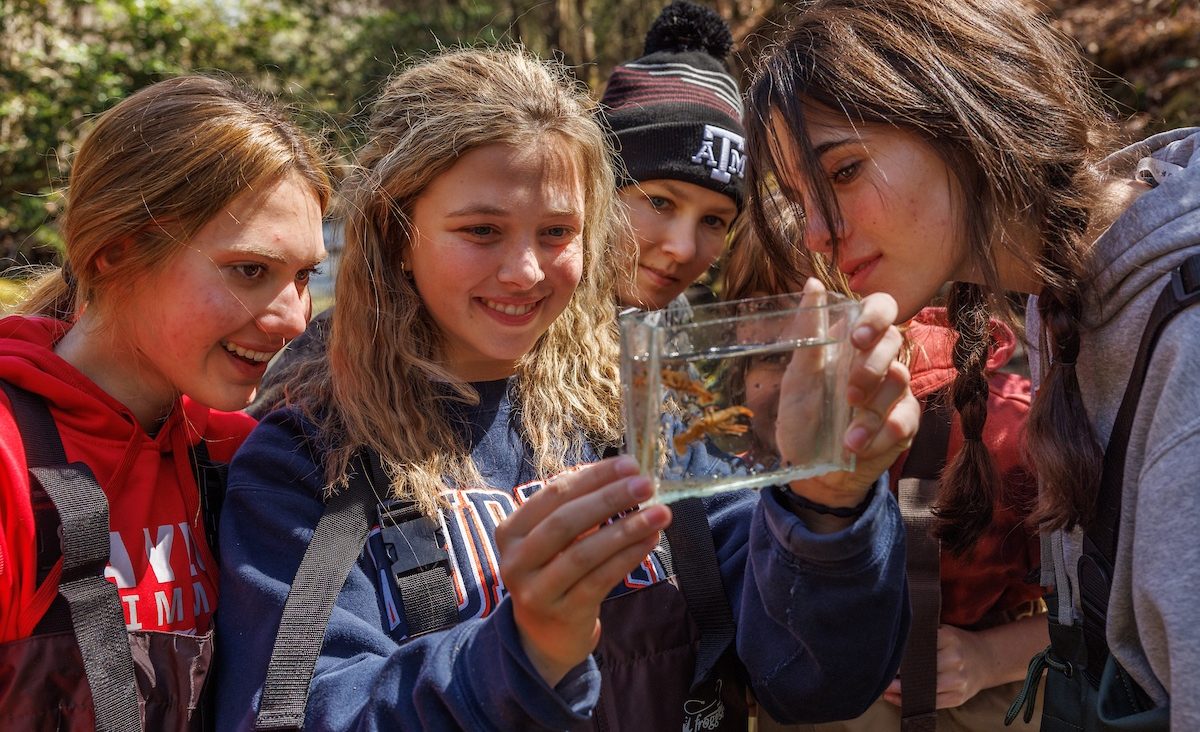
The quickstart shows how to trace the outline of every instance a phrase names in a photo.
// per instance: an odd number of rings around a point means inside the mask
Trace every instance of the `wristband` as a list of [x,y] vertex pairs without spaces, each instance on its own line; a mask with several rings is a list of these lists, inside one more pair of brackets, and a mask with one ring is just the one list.
[[877,487],[877,483],[872,485],[860,503],[852,507],[833,507],[813,501],[792,491],[785,486],[776,486],[775,489],[778,497],[793,508],[800,508],[807,509],[820,514],[829,515],[841,518],[857,518],[864,514],[874,497]]

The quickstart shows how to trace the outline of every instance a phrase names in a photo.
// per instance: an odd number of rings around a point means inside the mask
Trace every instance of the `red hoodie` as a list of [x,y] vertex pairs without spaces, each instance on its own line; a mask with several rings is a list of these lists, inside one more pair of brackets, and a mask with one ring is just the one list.
[[[1001,476],[1002,494],[994,501],[992,522],[970,553],[958,558],[943,550],[941,557],[942,622],[959,627],[972,627],[991,613],[1009,611],[1040,597],[1043,589],[1036,583],[1035,569],[1040,566],[1040,540],[1024,523],[1036,500],[1036,480],[1022,459],[1023,426],[1031,405],[1031,383],[1026,377],[996,371],[1010,361],[1016,346],[1016,338],[1010,328],[993,320],[991,333],[995,342],[987,364],[990,395],[983,438]],[[957,335],[948,325],[945,308],[925,308],[910,322],[905,332],[914,348],[910,385],[918,399],[950,385],[956,374],[952,361],[952,351]],[[961,449],[963,440],[959,418],[955,413],[948,446],[948,458]],[[892,478],[895,485],[906,454],[892,468]]]
[[[188,448],[204,437],[212,460],[227,462],[256,422],[246,414],[217,412],[182,397],[154,438],[143,430],[131,412],[51,350],[70,326],[47,318],[11,316],[0,320],[0,379],[44,397],[58,427],[68,462],[83,462],[92,469],[110,504],[110,561],[105,575],[118,586],[128,629],[207,632],[217,603],[218,569],[206,542]],[[0,643],[28,637],[56,594],[48,588],[37,594],[34,523],[23,444],[5,395],[0,391]],[[57,570],[47,578],[47,585],[57,587]]]

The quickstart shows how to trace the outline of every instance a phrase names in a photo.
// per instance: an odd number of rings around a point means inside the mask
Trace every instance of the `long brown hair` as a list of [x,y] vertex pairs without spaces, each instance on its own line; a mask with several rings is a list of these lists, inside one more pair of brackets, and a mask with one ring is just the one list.
[[[299,129],[270,97],[232,80],[192,75],[163,80],[137,92],[99,116],[74,157],[69,176],[65,214],[60,222],[65,244],[65,264],[40,276],[18,311],[72,321],[86,305],[95,306],[111,298],[105,296],[139,275],[160,265],[238,195],[297,174],[310,185],[324,211],[331,197],[331,186],[320,143]],[[95,263],[107,247],[127,242],[129,252],[101,273]]]
[[613,280],[606,254],[617,249],[622,231],[617,213],[611,152],[594,117],[594,102],[560,64],[538,60],[520,48],[448,50],[393,75],[377,100],[357,166],[343,186],[345,247],[339,267],[336,305],[327,357],[306,364],[288,385],[295,404],[320,426],[330,490],[344,483],[352,456],[364,445],[378,452],[391,479],[393,495],[417,501],[427,513],[435,510],[447,481],[457,485],[482,483],[481,475],[444,411],[445,399],[474,403],[478,394],[443,367],[442,337],[402,265],[413,235],[409,218],[415,201],[432,181],[470,150],[491,144],[543,145],[549,136],[564,141],[575,156],[585,195],[583,278],[565,310],[516,368],[514,400],[518,403],[523,433],[533,450],[535,471],[546,477],[580,460],[589,440],[601,447],[618,442],[621,429]]
[[[1098,163],[1110,144],[1113,132],[1076,47],[1018,0],[817,0],[804,6],[783,39],[765,52],[748,92],[747,116],[752,216],[762,232],[770,259],[784,272],[803,254],[767,228],[769,191],[776,182],[783,155],[771,131],[775,118],[785,125],[800,159],[793,160],[825,221],[841,222],[836,196],[822,170],[806,130],[805,111],[842,115],[853,124],[885,124],[913,132],[933,147],[957,178],[967,251],[985,284],[954,283],[948,303],[950,322],[959,335],[952,357],[958,373],[951,395],[966,437],[964,448],[941,475],[938,534],[952,551],[966,552],[989,522],[999,480],[981,436],[986,417],[988,324],[993,309],[1006,316],[998,280],[995,252],[999,246],[1017,252],[1013,225],[1035,231],[1041,246],[1033,269],[1044,286],[1037,299],[1045,327],[1043,352],[1050,360],[1027,427],[1028,449],[1043,486],[1041,504],[1031,519],[1046,528],[1069,527],[1093,515],[1091,488],[1099,472],[1101,452],[1082,403],[1074,370],[1086,273],[1082,242],[1099,195]],[[838,226],[831,226],[836,253]]]

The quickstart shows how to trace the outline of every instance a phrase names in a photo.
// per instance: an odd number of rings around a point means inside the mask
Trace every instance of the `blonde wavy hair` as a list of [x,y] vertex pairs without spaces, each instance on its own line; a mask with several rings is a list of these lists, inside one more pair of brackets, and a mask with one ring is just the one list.
[[[299,129],[269,96],[233,80],[196,75],[188,75],[161,81],[140,90],[100,115],[75,154],[68,182],[66,210],[60,224],[65,241],[64,267],[49,269],[32,283],[30,294],[17,311],[73,321],[85,306],[119,307],[120,294],[127,283],[163,264],[212,218],[246,190],[262,189],[295,173],[311,187],[324,211],[330,200],[332,188],[321,142]],[[102,272],[95,264],[107,247],[127,242],[128,253]]]
[[470,150],[496,144],[523,146],[542,144],[548,136],[564,141],[574,154],[585,195],[582,280],[564,312],[517,365],[513,395],[524,436],[533,449],[533,469],[544,478],[580,461],[588,444],[600,449],[619,442],[621,427],[614,288],[608,256],[618,248],[624,225],[617,209],[612,153],[595,118],[595,103],[562,65],[537,59],[520,47],[446,50],[394,74],[377,99],[355,170],[343,185],[345,244],[337,281],[337,298],[327,354],[302,365],[284,388],[297,408],[319,428],[329,491],[345,486],[354,455],[365,446],[379,453],[394,497],[416,501],[427,514],[436,511],[447,485],[482,485],[480,472],[446,415],[445,402],[478,403],[477,392],[445,369],[443,338],[402,265],[414,235],[410,218],[414,203],[430,183]]

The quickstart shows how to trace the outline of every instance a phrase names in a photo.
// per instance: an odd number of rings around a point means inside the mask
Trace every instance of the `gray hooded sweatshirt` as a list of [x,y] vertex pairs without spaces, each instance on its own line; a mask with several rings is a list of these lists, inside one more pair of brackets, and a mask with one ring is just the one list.
[[[1200,306],[1180,313],[1163,332],[1150,365],[1132,430],[1125,469],[1116,567],[1107,619],[1107,640],[1114,656],[1158,705],[1170,700],[1172,729],[1200,731]],[[1139,196],[1096,242],[1090,306],[1085,313],[1077,371],[1085,407],[1101,444],[1107,444],[1148,316],[1172,270],[1187,257],[1200,252],[1200,127],[1162,133],[1116,153],[1104,161],[1111,175],[1141,179],[1151,187]],[[1043,537],[1043,584],[1058,586],[1061,623],[1080,622],[1076,565],[1081,551],[1082,532],[1054,532]],[[1041,360],[1036,347],[1041,328],[1034,297],[1027,320],[1034,385],[1040,384]]]

